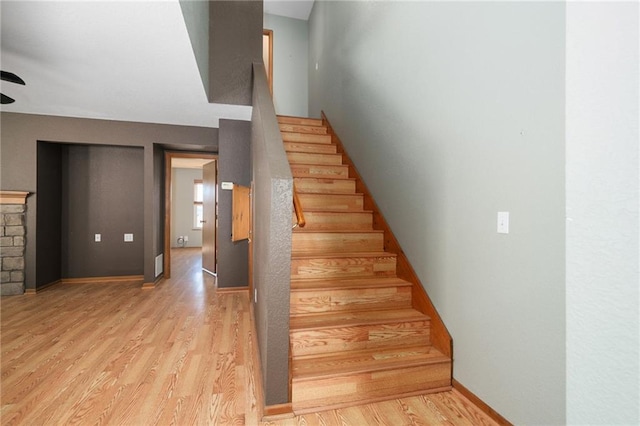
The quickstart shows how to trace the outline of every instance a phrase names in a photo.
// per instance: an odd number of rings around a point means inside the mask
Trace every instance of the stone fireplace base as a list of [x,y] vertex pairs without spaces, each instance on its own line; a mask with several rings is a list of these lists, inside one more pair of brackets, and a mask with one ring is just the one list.
[[29,192],[9,191],[0,191],[0,296],[24,294],[25,278],[25,262],[24,255],[25,251],[26,221],[25,215],[26,211],[26,198]]

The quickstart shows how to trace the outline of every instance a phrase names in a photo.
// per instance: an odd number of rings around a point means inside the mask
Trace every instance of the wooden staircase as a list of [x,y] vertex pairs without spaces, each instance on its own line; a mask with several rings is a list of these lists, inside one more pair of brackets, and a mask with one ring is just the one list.
[[384,229],[373,229],[378,213],[365,208],[365,195],[356,189],[363,186],[339,142],[322,120],[279,116],[280,129],[306,222],[305,228],[297,227],[293,230],[291,273],[290,332],[291,350],[291,395],[293,411],[299,414],[451,389],[452,354],[445,341],[441,352],[432,343],[432,318],[416,308],[415,295],[423,291],[421,285],[399,278],[396,271],[398,254],[385,249],[390,240]]

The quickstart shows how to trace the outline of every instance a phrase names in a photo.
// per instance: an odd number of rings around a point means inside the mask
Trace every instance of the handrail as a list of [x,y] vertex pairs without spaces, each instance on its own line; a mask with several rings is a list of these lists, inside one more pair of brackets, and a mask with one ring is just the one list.
[[295,184],[293,186],[293,203],[296,216],[296,224],[292,227],[294,228],[297,226],[303,228],[306,224],[303,210],[302,205],[299,199],[297,190]]

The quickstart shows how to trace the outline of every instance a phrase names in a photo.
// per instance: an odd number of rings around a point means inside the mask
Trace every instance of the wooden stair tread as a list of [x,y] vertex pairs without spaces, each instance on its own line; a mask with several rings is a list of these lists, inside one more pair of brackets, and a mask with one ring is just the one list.
[[387,324],[400,323],[411,321],[427,321],[431,318],[414,309],[407,308],[405,309],[375,310],[361,311],[354,311],[323,313],[300,316],[295,316],[290,319],[290,330],[295,331],[311,329],[315,330],[339,327],[349,327],[361,325]]
[[288,142],[284,142],[285,152],[290,153],[316,153],[337,154],[337,147],[332,144],[306,143],[308,142]]
[[313,253],[315,254],[304,253],[292,254],[291,259],[304,259],[327,258],[333,258],[356,257],[397,257],[397,255],[393,253],[381,251],[375,252],[343,252],[321,253]]
[[[360,210],[356,211],[350,210],[329,209],[325,210],[323,209],[305,208],[304,210],[305,214],[308,212],[324,214],[373,214],[372,210]],[[326,195],[336,195],[334,194],[323,194]],[[348,195],[353,195],[352,193]]]
[[372,288],[395,286],[411,286],[411,283],[400,278],[394,277],[368,277],[366,278],[353,278],[347,279],[343,278],[331,279],[295,279],[291,280],[291,290],[328,289]]
[[[358,192],[352,193],[319,193],[313,192],[297,191],[299,195],[323,196],[336,197],[348,197],[359,196],[363,196],[363,194]],[[326,211],[328,210],[324,210],[322,211]]]
[[287,152],[287,156],[290,163],[301,164],[305,165],[310,164],[317,165],[342,165],[342,154],[336,153],[326,153],[304,152]]
[[343,194],[352,194],[356,192],[356,182],[354,178],[342,177],[338,179],[330,178],[295,177],[293,178],[298,192],[302,191],[307,193],[326,194],[334,194],[338,193]]
[[286,124],[300,124],[308,126],[312,126],[323,127],[322,119],[316,119],[312,118],[291,116],[283,115],[277,115],[277,119],[279,123]]
[[[311,167],[309,166],[316,167],[338,167],[342,166],[343,167],[348,168],[348,165],[342,164],[327,164],[307,163],[293,163],[295,164],[290,164],[291,166],[302,167],[306,166],[307,167]],[[324,154],[327,155],[341,155],[339,154]],[[346,177],[347,180],[350,177]]]
[[342,229],[320,230],[309,229],[297,227],[292,231],[295,233],[304,233],[309,234],[314,233],[326,235],[329,234],[383,234],[384,232],[383,230],[369,229],[354,229],[348,228]]
[[330,182],[338,180],[339,181],[353,181],[357,180],[355,178],[347,177],[334,178],[332,177],[295,177],[294,180],[297,181],[306,181],[310,182],[314,181],[325,182]]
[[290,132],[304,133],[315,134],[323,134],[323,135],[328,133],[327,127],[323,125],[316,125],[294,124],[284,123],[280,122],[279,127],[281,131]]
[[281,135],[283,142],[289,142],[317,144],[332,145],[331,135],[325,134],[314,134],[310,133],[290,132],[281,132]]
[[433,347],[429,346],[396,347],[376,348],[325,354],[293,357],[292,363],[293,381],[297,382],[305,380],[315,380],[321,378],[340,376],[346,374],[356,374],[366,372],[383,371],[392,369],[446,362],[452,361]]
[[305,164],[295,163],[289,165],[294,178],[305,178],[303,177],[322,178],[345,179],[349,178],[349,166],[345,164],[333,165],[327,165]]

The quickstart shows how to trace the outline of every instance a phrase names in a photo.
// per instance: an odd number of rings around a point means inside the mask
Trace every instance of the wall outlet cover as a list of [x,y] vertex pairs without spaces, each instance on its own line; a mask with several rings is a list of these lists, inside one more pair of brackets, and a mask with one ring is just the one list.
[[509,212],[498,212],[497,215],[497,232],[503,234],[508,234],[509,232]]

